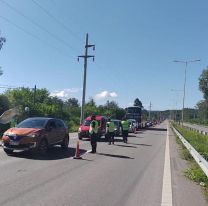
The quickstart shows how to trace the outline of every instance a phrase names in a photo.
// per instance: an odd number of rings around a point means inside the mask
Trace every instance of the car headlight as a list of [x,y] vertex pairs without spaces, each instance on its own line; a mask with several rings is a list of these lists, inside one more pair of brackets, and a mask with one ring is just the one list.
[[29,137],[34,138],[38,136],[38,134],[33,134],[35,133],[27,135]]
[[79,127],[78,132],[81,132],[81,128],[80,129]]

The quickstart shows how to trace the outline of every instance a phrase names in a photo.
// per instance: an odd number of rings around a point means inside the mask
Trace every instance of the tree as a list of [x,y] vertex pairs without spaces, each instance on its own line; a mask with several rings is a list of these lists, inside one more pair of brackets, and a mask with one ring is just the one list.
[[142,102],[137,98],[134,100],[134,106],[139,106],[137,107],[143,108]]
[[204,121],[207,120],[208,116],[208,101],[206,100],[201,100],[201,101],[197,103],[197,104],[198,111],[199,119]]
[[205,101],[206,100],[208,100],[208,67],[202,71],[202,73],[199,78],[199,90],[203,93]]
[[9,102],[8,98],[4,95],[0,95],[0,115],[4,112],[9,109]]
[[67,105],[71,107],[79,107],[78,99],[74,98],[70,98],[66,101],[66,105]]

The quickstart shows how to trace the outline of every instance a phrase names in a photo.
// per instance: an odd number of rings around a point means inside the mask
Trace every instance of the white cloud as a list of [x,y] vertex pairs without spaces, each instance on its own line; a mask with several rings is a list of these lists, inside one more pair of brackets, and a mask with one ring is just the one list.
[[71,97],[71,94],[76,93],[77,93],[83,89],[80,88],[68,88],[70,89],[56,90],[50,93],[50,96],[55,97],[57,97],[61,99],[65,100]]
[[101,100],[109,98],[114,98],[118,96],[116,92],[112,92],[104,91],[100,93],[99,92],[96,96],[95,94],[95,99],[97,100]]
[[133,102],[129,102],[128,105],[129,106],[133,106],[135,104]]

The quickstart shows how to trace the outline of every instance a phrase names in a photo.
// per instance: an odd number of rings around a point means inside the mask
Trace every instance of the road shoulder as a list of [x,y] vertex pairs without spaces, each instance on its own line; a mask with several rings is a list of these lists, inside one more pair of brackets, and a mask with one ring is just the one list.
[[197,183],[192,182],[184,176],[184,172],[188,167],[187,161],[183,160],[180,156],[180,150],[179,146],[176,142],[176,138],[171,129],[169,130],[170,148],[170,152],[171,170],[172,182],[173,202],[173,206],[180,206],[182,205],[187,206],[185,205],[194,206],[198,205],[203,206],[207,206],[208,204],[199,185],[195,184]]

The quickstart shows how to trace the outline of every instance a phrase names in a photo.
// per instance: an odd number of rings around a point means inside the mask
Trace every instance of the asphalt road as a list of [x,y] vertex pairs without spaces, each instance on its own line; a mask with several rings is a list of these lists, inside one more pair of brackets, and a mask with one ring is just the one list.
[[[57,147],[50,149],[47,155],[43,158],[30,154],[19,153],[14,156],[7,156],[0,148],[0,205],[5,206],[69,206],[161,206],[162,195],[163,177],[167,131],[167,122],[151,130],[141,131],[136,134],[132,134],[129,138],[129,144],[124,144],[121,140],[121,138],[117,138],[115,145],[109,145],[104,141],[98,143],[97,154],[86,153],[90,148],[90,143],[87,141],[80,141],[80,147],[83,159],[81,160],[75,160],[72,158],[74,154],[76,142],[76,134],[71,135],[70,147],[67,151],[63,152],[61,148]],[[174,206],[196,205],[192,198],[197,198],[198,205],[202,206],[207,205],[198,186],[188,181],[182,174],[186,163],[183,162],[178,155],[174,137],[170,132],[170,151],[172,179],[173,201]],[[190,192],[194,193],[190,197]]]

